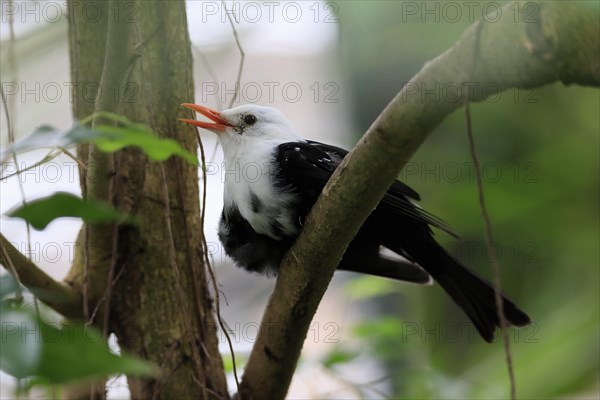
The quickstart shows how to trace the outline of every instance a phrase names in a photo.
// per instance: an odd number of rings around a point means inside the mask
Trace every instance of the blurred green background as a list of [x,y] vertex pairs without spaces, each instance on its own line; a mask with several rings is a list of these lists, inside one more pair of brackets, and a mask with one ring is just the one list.
[[[502,269],[503,288],[534,319],[534,325],[509,333],[519,398],[598,398],[600,357],[599,338],[600,293],[599,256],[599,90],[555,84],[534,91],[513,90],[471,107],[475,139],[483,173],[486,199]],[[500,337],[492,346],[481,340],[463,315],[439,287],[421,288],[406,284],[400,295],[376,278],[361,278],[349,284],[352,292],[368,287],[366,309],[378,309],[383,315],[357,327],[355,334],[363,339],[368,351],[384,361],[392,374],[393,398],[508,398],[507,368]],[[456,21],[449,8],[444,19],[444,2],[349,2],[340,7],[340,61],[353,96],[353,114],[358,137],[396,93],[427,61],[451,46],[470,23],[468,13]],[[439,232],[438,237],[455,256],[488,278],[492,269],[487,259],[473,167],[469,152],[463,109],[450,116],[425,143],[401,174],[401,178],[423,196],[422,206],[447,221],[461,236],[460,241]],[[474,17],[479,18],[487,2],[478,2]]]

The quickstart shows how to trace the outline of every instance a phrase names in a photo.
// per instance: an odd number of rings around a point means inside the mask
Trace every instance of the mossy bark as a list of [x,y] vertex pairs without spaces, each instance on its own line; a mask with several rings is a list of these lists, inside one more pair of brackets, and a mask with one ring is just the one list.
[[[83,194],[102,196],[120,209],[136,216],[137,226],[104,226],[92,235],[80,234],[75,262],[67,280],[72,286],[84,290],[83,267],[88,267],[90,280],[87,284],[89,309],[107,310],[107,332],[115,332],[122,350],[156,363],[162,374],[154,379],[128,378],[132,398],[228,398],[222,362],[218,348],[214,317],[202,247],[203,234],[199,200],[198,168],[174,157],[162,163],[151,162],[138,150],[123,150],[110,157],[97,156],[94,149],[80,147],[77,154],[89,167],[112,172],[97,179],[81,179]],[[74,116],[80,119],[98,110],[116,111],[134,121],[146,124],[159,136],[176,140],[190,152],[197,152],[195,130],[177,121],[184,116],[179,104],[184,101],[193,101],[192,61],[184,1],[165,2],[93,2],[95,7],[100,6],[105,15],[100,21],[90,21],[81,10],[86,2],[72,2],[69,34],[72,78],[74,82]],[[115,49],[107,46],[107,32],[115,26],[115,17],[126,35],[121,70],[107,72],[105,65],[114,61]],[[112,91],[99,93],[94,103],[89,101],[90,93],[83,91],[84,84],[101,87],[107,73],[119,84]],[[84,256],[84,250],[93,240],[93,251]],[[105,329],[102,319],[95,319],[95,324]],[[111,307],[105,308],[106,297]]]

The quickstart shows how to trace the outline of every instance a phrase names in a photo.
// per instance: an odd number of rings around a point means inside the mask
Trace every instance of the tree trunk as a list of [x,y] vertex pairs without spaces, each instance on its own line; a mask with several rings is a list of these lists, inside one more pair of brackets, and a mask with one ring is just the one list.
[[[110,173],[93,180],[81,170],[83,195],[94,193],[94,185],[108,185],[107,199],[120,209],[137,216],[136,226],[105,226],[103,240],[89,234],[90,228],[83,227],[74,266],[67,279],[74,287],[86,287],[83,270],[88,268],[87,288],[89,313],[93,316],[95,308],[108,324],[105,328],[101,317],[93,320],[99,327],[115,333],[123,350],[154,362],[160,367],[161,375],[155,379],[128,378],[132,398],[228,398],[222,362],[218,348],[212,301],[209,291],[203,247],[203,232],[199,201],[198,168],[176,157],[161,163],[151,162],[138,150],[125,150],[101,161],[107,163]],[[184,0],[166,2],[71,2],[69,24],[71,69],[74,93],[73,113],[78,120],[99,109],[98,104],[114,102],[113,109],[132,120],[146,124],[159,136],[176,140],[189,151],[195,152],[197,147],[194,129],[177,121],[184,116],[179,103],[193,100],[192,60]],[[94,101],[90,101],[90,88],[102,87],[106,72],[104,65],[115,61],[109,33],[111,29],[126,29],[130,35],[116,39],[125,41],[129,52],[122,54],[126,67],[110,91],[100,90]],[[97,168],[94,150],[82,146],[78,150],[79,158],[88,163],[87,174]],[[91,5],[100,12],[101,18],[92,20],[84,7]],[[93,237],[94,251],[88,250]],[[111,306],[105,309],[106,298]]]

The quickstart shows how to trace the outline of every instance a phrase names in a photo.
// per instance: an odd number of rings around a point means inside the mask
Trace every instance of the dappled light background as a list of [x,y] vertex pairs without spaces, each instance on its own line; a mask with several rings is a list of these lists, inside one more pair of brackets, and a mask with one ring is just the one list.
[[[503,289],[535,320],[533,326],[509,332],[519,398],[599,398],[600,335],[599,184],[599,90],[555,84],[538,90],[508,90],[472,107],[473,128],[484,179],[486,199],[494,232],[494,243],[502,268]],[[220,109],[248,102],[279,107],[305,137],[349,148],[356,142],[389,101],[426,62],[452,45],[472,22],[483,17],[493,22],[502,2],[422,2],[360,1],[329,3],[313,0],[300,2],[242,2],[188,1],[188,21],[193,48],[196,89],[194,100],[182,92],[180,102],[190,101]],[[501,340],[486,345],[464,315],[436,285],[421,287],[347,273],[337,273],[310,329],[288,398],[507,398],[509,386]],[[1,34],[1,79],[17,139],[46,123],[65,130],[72,124],[69,73],[66,8],[62,2],[15,2],[18,11],[13,15],[15,38],[11,43],[7,16],[3,7]],[[422,194],[421,206],[444,220],[461,236],[458,240],[436,231],[437,237],[451,253],[485,277],[491,278],[478,202],[474,168],[468,149],[464,113],[460,110],[443,122],[401,172],[400,178]],[[242,369],[253,343],[264,306],[275,281],[250,275],[232,265],[222,251],[215,232],[222,205],[223,168],[221,152],[212,134],[201,132],[207,156],[207,237],[220,284],[223,318],[230,328],[238,363]],[[63,278],[68,269],[80,221],[61,218],[42,232],[32,231],[31,258],[56,278]],[[27,201],[58,191],[80,192],[75,162],[62,155],[48,166],[33,169],[20,177]],[[27,253],[26,229],[22,221],[1,217],[1,233]],[[2,179],[0,211],[4,214],[22,201],[17,178]],[[455,96],[457,87],[447,86],[423,94],[423,101],[434,101],[442,96]],[[109,398],[128,397],[124,378],[112,380]],[[44,151],[19,155],[17,165],[21,168],[42,159]],[[225,337],[219,337],[229,374],[229,390],[235,389]],[[15,381],[2,373],[2,398],[11,398]],[[234,23],[245,58],[236,92],[241,56],[230,23]],[[8,142],[7,120],[1,113],[2,147]],[[13,174],[16,165],[7,163],[2,176]]]

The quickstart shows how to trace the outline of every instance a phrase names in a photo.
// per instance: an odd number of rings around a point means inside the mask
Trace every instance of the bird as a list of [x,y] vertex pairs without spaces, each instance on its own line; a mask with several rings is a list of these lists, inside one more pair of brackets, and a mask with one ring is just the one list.
[[[300,233],[305,219],[334,171],[349,152],[341,148],[303,138],[280,110],[250,103],[222,111],[218,111],[198,104],[185,103],[181,105],[200,114],[210,120],[181,119],[181,121],[216,133],[223,150],[225,171],[224,192],[224,204],[218,228],[218,235],[225,251],[239,267],[251,272],[276,277],[282,259]],[[493,342],[496,328],[501,325],[497,310],[494,287],[483,278],[450,255],[435,239],[432,227],[457,236],[443,221],[418,206],[419,194],[401,181],[396,179],[366,220],[348,247],[337,268],[418,284],[429,284],[433,278],[466,314],[485,341]],[[506,323],[520,327],[531,323],[531,318],[502,292],[502,301]],[[390,257],[381,249],[387,249],[401,257]]]

